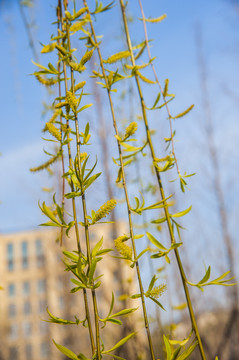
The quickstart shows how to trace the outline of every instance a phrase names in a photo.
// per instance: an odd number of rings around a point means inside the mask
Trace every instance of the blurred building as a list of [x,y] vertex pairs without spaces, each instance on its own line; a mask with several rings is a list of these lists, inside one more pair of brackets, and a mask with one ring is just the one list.
[[[77,353],[81,352],[89,354],[90,345],[88,341],[88,329],[80,325],[60,325],[42,321],[49,319],[46,308],[55,316],[74,321],[75,314],[82,321],[85,315],[82,292],[71,294],[69,290],[75,286],[70,280],[70,274],[64,271],[65,266],[62,261],[62,252],[57,239],[57,232],[54,228],[49,230],[38,230],[4,235],[0,235],[0,285],[4,288],[0,292],[0,360],[43,360],[50,357],[59,359],[64,358],[50,339],[54,339],[58,343],[69,348]],[[101,287],[97,291],[97,297],[101,316],[105,317],[108,313],[113,289],[116,298],[126,291],[132,294],[135,290],[134,271],[128,266],[123,266],[123,274],[119,275],[119,261],[107,255],[100,263],[100,273],[104,274]],[[113,241],[110,236],[110,226],[97,224],[91,232],[91,241],[95,242],[104,236],[104,247],[113,247]],[[111,324],[102,331],[102,339],[113,346],[118,338],[119,326]],[[75,240],[67,238],[64,242],[64,248],[71,251],[76,249]],[[133,320],[127,320],[135,324],[140,315],[137,311],[133,316]],[[114,312],[119,311],[122,304],[117,303]],[[91,303],[91,293],[88,292],[89,303]],[[133,307],[139,305],[134,300]]]
[[[222,308],[217,308],[210,311],[204,312],[197,315],[197,322],[206,357],[208,359],[215,359],[215,356],[218,356],[218,359],[229,360],[238,360],[239,356],[239,327],[238,310],[234,308],[230,309]],[[174,338],[181,339],[186,338],[189,334],[191,330],[189,322],[185,320],[178,324],[175,330]],[[195,360],[200,359],[200,354],[198,348],[191,354],[190,359]]]

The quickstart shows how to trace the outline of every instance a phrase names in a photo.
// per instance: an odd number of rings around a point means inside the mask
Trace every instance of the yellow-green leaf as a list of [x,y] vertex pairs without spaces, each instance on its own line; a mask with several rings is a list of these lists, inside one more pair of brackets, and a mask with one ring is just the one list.
[[136,73],[140,78],[140,79],[146,83],[151,84],[155,84],[156,82],[149,79],[143,75],[138,71],[136,71]]
[[180,355],[177,360],[184,360],[189,359],[190,356],[198,344],[198,342],[194,342],[193,344]]
[[146,234],[151,243],[152,243],[158,248],[163,250],[167,250],[153,235],[148,232],[146,232]]
[[173,117],[173,119],[181,118],[182,117],[189,113],[194,107],[194,105],[193,103],[190,107],[183,112],[178,114],[177,116]]
[[182,346],[186,345],[187,341],[188,342],[192,335],[192,331],[191,331],[188,337],[183,340],[172,340],[168,339],[169,343],[172,345],[178,345]]
[[47,45],[46,45],[42,48],[41,53],[48,53],[54,51],[55,47],[56,47],[56,43],[51,43]]
[[110,350],[102,351],[102,354],[107,354],[115,350],[121,346],[125,343],[131,338],[136,335],[136,332],[134,332],[130,334],[125,337],[115,344]]
[[190,211],[192,208],[192,206],[189,207],[189,208],[183,211],[176,213],[170,216],[174,218],[185,216],[183,215],[185,215],[190,212]]
[[[157,23],[162,21],[168,16],[165,14],[161,15],[160,17],[156,18],[144,18],[145,21],[151,23]],[[140,20],[143,20],[141,17]]]
[[164,97],[167,96],[168,92],[169,79],[165,79],[165,87],[164,85],[163,95]]
[[186,303],[182,303],[182,304],[174,306],[173,305],[173,310],[182,310],[186,308],[187,306],[187,304]]
[[122,51],[120,52],[115,54],[111,56],[106,60],[103,62],[110,64],[114,63],[123,59],[126,58],[130,57],[130,52],[128,51]]
[[53,342],[58,349],[59,350],[65,355],[69,358],[73,360],[79,360],[79,359],[76,354],[75,355],[72,351],[65,347],[59,344],[57,344],[53,339]]
[[200,282],[197,284],[203,284],[207,282],[210,277],[211,269],[211,267],[209,266],[204,276]]

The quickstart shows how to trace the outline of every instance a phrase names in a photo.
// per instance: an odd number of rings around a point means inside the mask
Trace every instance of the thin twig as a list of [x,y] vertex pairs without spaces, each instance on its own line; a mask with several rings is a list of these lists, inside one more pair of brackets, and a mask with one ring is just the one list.
[[169,108],[168,103],[164,94],[164,92],[160,82],[159,81],[155,68],[153,63],[151,54],[150,49],[148,37],[147,28],[146,24],[145,17],[142,5],[141,0],[138,0],[142,16],[143,23],[144,29],[145,41],[147,49],[149,60],[150,60],[152,69],[154,74],[155,80],[160,90],[168,115],[169,122],[170,126],[171,144],[172,153],[175,161],[175,163],[177,170],[178,175],[180,175],[180,169],[179,171],[178,161],[176,157],[175,151],[174,140],[173,128],[172,121],[172,116]]
[[17,1],[21,17],[22,17],[23,22],[25,29],[26,30],[29,42],[29,45],[33,53],[35,61],[36,60],[39,64],[39,58],[38,53],[35,46],[34,40],[32,34],[30,30],[30,25],[28,24],[26,16],[20,1]]
[[[213,176],[214,192],[217,200],[222,234],[224,245],[226,249],[226,255],[229,268],[233,277],[235,277],[235,265],[233,253],[233,245],[229,230],[229,227],[224,195],[221,182],[218,153],[215,144],[215,132],[213,122],[211,107],[209,99],[209,93],[207,83],[207,74],[205,60],[203,54],[202,36],[199,24],[196,29],[196,39],[198,63],[200,72],[200,81],[203,105],[206,118],[206,124],[205,128],[207,137],[207,141],[210,158],[213,171]],[[232,307],[230,312],[228,321],[224,329],[223,335],[218,346],[217,353],[222,356],[227,343],[234,332],[232,331],[233,325],[237,323],[238,317],[238,299],[239,297],[237,284],[231,288],[232,300]]]
[[[85,192],[83,190],[83,186],[81,183],[82,189],[81,187],[82,197],[81,195],[82,202],[84,222],[85,236],[87,251],[88,266],[91,267],[91,251],[90,246],[89,229],[87,212]],[[92,294],[94,314],[95,320],[96,342],[96,348],[97,352],[96,356],[97,360],[100,360],[101,356],[100,332],[99,327],[99,318],[97,302],[95,289],[91,289],[91,294]],[[80,178],[82,175],[81,163],[80,152],[80,138],[79,131],[78,118],[76,112],[74,114],[75,127],[76,137],[76,141],[77,155],[79,170]],[[65,21],[66,26],[66,30],[68,45],[68,50],[71,51],[71,44],[70,39],[69,28],[67,18]],[[71,77],[71,90],[74,97],[74,72],[72,68],[70,69]],[[63,0],[64,6],[65,11],[67,11],[67,1]],[[93,279],[91,285],[95,285]]]
[[[92,327],[89,309],[87,293],[85,288],[83,288],[83,293],[85,306],[86,316],[89,332],[91,344],[92,355],[94,354],[95,350],[95,345]],[[73,214],[74,222],[76,237],[79,256],[80,257],[82,256],[82,252],[80,242],[80,238],[78,225],[75,198],[72,198],[72,202]],[[71,168],[73,168],[73,163],[69,138],[69,131],[67,131],[67,146],[68,150],[69,166]],[[66,64],[67,63],[63,62],[63,66],[65,85],[65,92],[69,91],[68,90],[67,77]],[[63,30],[62,8],[61,4],[61,0],[58,0],[58,6],[60,10],[60,14],[61,26]],[[73,181],[72,183],[72,179],[70,184],[71,188],[72,193],[73,192],[75,191]],[[69,129],[69,124],[68,115],[67,118],[66,122],[67,120],[66,126],[67,124],[67,129]]]
[[[177,247],[174,251],[176,258],[183,286],[188,307],[192,325],[194,331],[197,339],[202,360],[206,360],[206,359],[203,347],[198,329],[190,296],[187,284],[187,280],[182,263]],[[152,141],[146,112],[146,108],[138,76],[136,72],[135,78],[139,95],[144,122],[146,131],[147,139],[150,149],[152,160],[153,160],[154,168],[157,179],[162,200],[165,200],[164,189],[159,171],[155,165],[156,164],[155,160],[156,158],[154,149]],[[136,66],[130,37],[124,3],[123,0],[119,0],[122,13],[125,31],[129,51],[131,55],[131,60],[134,67]],[[171,241],[172,245],[176,242],[175,239],[172,225],[170,216],[167,205],[165,201],[164,204],[164,211]]]
[[[138,262],[135,244],[134,237],[133,227],[131,214],[131,210],[128,193],[126,182],[122,151],[121,146],[119,141],[117,140],[118,149],[120,164],[122,171],[122,183],[124,190],[127,207],[128,212],[128,216],[130,235],[136,269],[140,291],[144,320],[145,327],[148,339],[150,353],[152,360],[155,360],[155,357],[153,349],[152,340],[150,332],[148,319],[145,302],[144,291]],[[119,138],[119,134],[117,125],[113,103],[110,91],[107,77],[105,71],[103,60],[93,25],[92,20],[90,21],[91,31],[93,35],[93,39],[97,47],[98,57],[99,55],[100,64],[104,80],[106,85],[108,97],[110,105],[111,113],[116,136]],[[83,0],[84,5],[87,9],[87,12],[90,18],[90,12],[86,0]]]

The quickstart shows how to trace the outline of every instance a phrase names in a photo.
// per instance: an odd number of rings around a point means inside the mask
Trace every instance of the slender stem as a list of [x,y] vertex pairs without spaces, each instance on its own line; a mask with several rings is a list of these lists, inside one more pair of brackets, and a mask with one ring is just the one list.
[[[92,327],[89,309],[87,293],[85,288],[83,288],[83,294],[85,307],[86,317],[88,325],[90,339],[91,345],[92,355],[94,354],[95,350],[95,345]],[[76,209],[75,198],[72,198],[72,204],[74,223],[78,252],[80,257],[82,256],[82,252],[80,242],[80,238],[78,225],[77,214]],[[67,124],[67,145],[68,151],[69,167],[73,169],[73,163],[69,138],[69,132],[68,130],[70,129],[68,117],[67,115],[66,126]],[[67,75],[66,64],[67,63],[63,62],[63,68],[65,84],[65,92],[68,92]],[[61,27],[63,28],[62,10],[61,1],[62,0],[58,0],[58,12],[60,17]],[[75,191],[73,182],[71,181],[70,185],[71,187],[71,191],[73,192]]]
[[33,53],[34,57],[34,58],[38,63],[39,61],[39,57],[35,46],[34,39],[32,35],[32,33],[30,29],[30,25],[28,24],[26,16],[20,1],[17,1],[19,9],[23,22],[24,26],[26,30],[29,42],[29,45]]
[[[65,198],[65,180],[64,176],[65,170],[64,157],[62,141],[63,142],[62,126],[63,122],[62,117],[60,114],[60,118],[61,130],[60,128],[61,136],[61,147],[62,153],[61,157],[62,169],[62,193],[61,200],[63,215],[64,217]],[[61,87],[60,80],[61,64],[59,60],[58,63],[58,74],[59,72],[58,79],[58,93],[60,99],[61,97]],[[58,4],[57,8],[56,13],[57,11],[57,28],[58,32],[60,31],[60,27],[61,23],[60,18],[60,8]],[[60,244],[61,248],[63,244],[63,232],[64,230],[62,226],[61,228],[60,240]],[[60,41],[58,38],[57,43],[58,41],[58,45],[60,45]]]
[[[95,98],[96,106],[97,118],[97,122],[100,128],[99,132],[99,136],[101,141],[102,154],[103,158],[103,165],[105,177],[105,181],[107,190],[107,195],[108,199],[114,199],[114,194],[111,175],[109,167],[109,145],[107,141],[106,126],[103,110],[101,97],[99,89],[95,81],[93,81],[93,93]],[[124,348],[126,349],[120,348],[118,349],[119,353],[117,355],[124,357],[133,357],[137,348],[131,344],[127,342]],[[125,294],[127,289],[125,289],[123,272],[121,267],[118,267],[117,274],[117,278],[119,290],[121,294]],[[112,231],[112,238],[115,239],[118,237],[115,209],[113,209],[110,214],[111,225]],[[131,327],[127,317],[125,320],[125,326],[120,327],[122,338],[127,336],[127,332],[129,331]],[[124,298],[122,301],[122,306],[124,309],[128,308],[128,299]],[[91,62],[90,60],[91,70],[93,70],[94,54]]]
[[[226,250],[226,256],[229,268],[233,277],[235,277],[235,264],[233,250],[233,245],[229,230],[229,226],[227,212],[225,202],[225,198],[222,187],[221,180],[218,153],[215,144],[215,132],[214,128],[211,108],[209,99],[209,95],[207,79],[207,72],[206,65],[202,50],[203,46],[201,30],[198,26],[196,32],[196,41],[198,54],[197,54],[200,73],[200,81],[203,105],[206,118],[206,132],[209,156],[211,161],[211,165],[213,172],[213,186],[216,199],[217,199],[219,215],[221,226],[222,236]],[[231,288],[230,298],[231,302],[231,310],[217,349],[217,353],[223,355],[223,352],[233,333],[233,324],[236,324],[238,320],[238,299],[239,297],[237,284]],[[238,335],[237,340],[238,342]]]
[[[162,323],[160,317],[160,312],[159,307],[156,303],[155,306],[156,316],[156,320],[158,327],[158,329],[160,337],[159,341],[160,343],[159,345],[162,350],[163,346],[163,330]],[[144,191],[142,182],[139,180],[142,180],[141,172],[140,171],[140,165],[136,158],[135,164],[136,170],[136,174],[139,184],[140,192],[144,199]],[[146,212],[142,212],[142,220],[143,226],[145,233],[149,230],[148,227]],[[150,258],[151,257],[148,257],[148,261],[151,278],[152,278],[155,272],[154,269],[154,265]],[[147,239],[147,246],[150,247],[150,242],[148,238]]]
[[[201,357],[204,360],[206,359],[203,347],[197,325],[187,284],[187,280],[185,274],[178,250],[176,249],[174,250],[180,274],[182,282],[188,307],[192,325],[194,331],[197,338],[198,343]],[[155,153],[152,141],[146,112],[146,108],[140,84],[138,75],[135,74],[136,83],[140,99],[142,112],[146,130],[147,140],[150,148],[151,156],[153,160],[153,165],[155,162]],[[119,0],[121,8],[126,36],[127,39],[128,49],[130,51],[132,64],[134,66],[136,65],[132,48],[125,9],[125,6],[123,0]],[[176,242],[175,239],[172,225],[170,216],[166,202],[165,202],[164,210],[166,219],[171,241],[172,244]],[[161,179],[160,174],[156,166],[154,165],[154,168],[157,179],[160,192],[162,200],[165,200],[164,190]]]
[[177,170],[179,176],[180,174],[180,169],[179,171],[178,161],[176,157],[175,151],[174,140],[173,128],[172,121],[172,116],[169,108],[168,103],[164,94],[164,92],[160,82],[159,81],[155,68],[153,63],[151,54],[150,49],[148,37],[147,30],[146,22],[141,0],[138,0],[140,8],[143,21],[145,39],[146,47],[147,47],[148,57],[151,62],[151,64],[152,70],[154,74],[155,80],[160,90],[168,115],[169,122],[170,126],[171,144],[172,153],[174,158],[175,163]]
[[[87,257],[89,269],[91,266],[91,251],[90,246],[89,229],[87,213],[86,200],[85,194],[83,190],[83,184],[81,190],[83,195],[81,196],[82,200],[83,214],[84,220],[85,236],[87,252]],[[94,289],[91,290],[92,295],[94,312],[95,321],[96,341],[96,351],[97,349],[96,360],[100,360],[101,356],[100,347],[100,340],[99,321],[99,317],[97,304],[96,293]],[[79,170],[80,177],[82,177],[81,161],[80,156],[80,142],[79,127],[77,114],[75,111],[74,117],[76,136],[76,141],[77,155]],[[66,30],[68,45],[68,50],[71,51],[71,44],[70,39],[69,28],[67,18],[66,21]],[[74,97],[74,72],[72,68],[70,69],[71,75],[71,90]],[[67,2],[68,1],[64,0],[64,6],[65,12],[67,9]],[[93,279],[91,285],[95,285]]]
[[[142,306],[145,327],[148,339],[149,347],[152,360],[155,360],[155,357],[153,349],[152,340],[150,332],[148,319],[145,302],[144,291],[138,262],[135,244],[134,237],[131,210],[128,193],[125,176],[122,151],[121,146],[119,141],[117,140],[118,149],[120,164],[122,171],[122,184],[124,189],[126,202],[127,206],[130,235],[132,246],[138,281],[140,290]],[[96,45],[101,67],[102,72],[106,86],[109,100],[112,118],[116,136],[120,137],[119,136],[114,109],[113,103],[107,78],[100,49],[98,44],[97,39],[93,25],[92,20],[90,20],[91,31],[93,36],[93,39]],[[87,12],[90,18],[90,12],[86,0],[83,0],[84,5],[87,9]]]

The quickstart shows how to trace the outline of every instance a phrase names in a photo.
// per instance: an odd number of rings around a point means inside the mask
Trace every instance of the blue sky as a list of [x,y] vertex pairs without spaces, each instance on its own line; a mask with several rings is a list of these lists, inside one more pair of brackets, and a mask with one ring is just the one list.
[[[202,160],[200,143],[203,143],[201,126],[203,126],[203,113],[200,108],[201,102],[195,40],[195,24],[199,23],[202,29],[204,52],[208,69],[208,82],[214,119],[217,124],[216,139],[218,147],[222,144],[221,163],[226,166],[222,173],[225,185],[238,165],[237,161],[238,155],[237,143],[238,133],[238,111],[236,102],[228,93],[232,92],[235,99],[238,95],[238,66],[239,54],[237,50],[239,41],[238,36],[239,20],[230,2],[217,0],[195,2],[190,0],[180,1],[174,0],[170,1],[143,1],[145,15],[154,17],[166,13],[168,18],[160,24],[148,25],[149,36],[154,39],[152,55],[158,57],[155,63],[161,83],[169,77],[172,91],[177,95],[171,109],[176,113],[181,111],[191,104],[196,104],[191,117],[180,120],[180,124],[175,124],[178,135],[177,151],[184,170],[198,172],[198,180],[193,182],[192,191],[188,194],[187,202],[194,201],[201,183],[200,179],[201,163],[207,164],[207,160]],[[42,174],[31,174],[28,169],[40,163],[45,158],[42,152],[41,130],[44,122],[42,115],[42,101],[47,101],[47,93],[30,74],[35,70],[31,60],[33,58],[17,4],[13,0],[11,8],[1,7],[0,19],[1,49],[3,49],[1,59],[1,129],[1,182],[0,231],[6,232],[35,227],[41,220],[41,214],[36,202],[44,197],[39,189],[47,184],[47,177]],[[54,1],[37,1],[34,9],[26,14],[37,23],[33,33],[38,43],[37,49],[41,49],[39,42],[48,43],[49,35],[54,32],[54,26],[50,23],[55,19]],[[124,48],[123,42],[119,47],[120,27],[119,7],[117,5],[112,11],[98,18],[96,24],[97,34],[104,34],[105,58],[113,48],[117,52]],[[135,21],[131,26],[132,37],[144,38],[141,24]],[[140,17],[137,1],[131,1],[130,12],[136,17]],[[233,207],[235,213],[235,199],[231,195]],[[40,56],[42,62],[48,61],[44,57]],[[151,101],[149,92],[146,97]]]
[[[226,202],[230,219],[230,231],[236,242],[238,211],[238,194],[237,174],[239,169],[238,154],[238,144],[239,128],[238,121],[239,109],[238,105],[239,95],[238,87],[239,79],[238,67],[239,61],[239,18],[230,2],[221,0],[204,0],[200,1],[184,0],[142,0],[146,17],[156,17],[166,12],[167,17],[162,23],[148,25],[149,37],[154,39],[151,56],[157,56],[155,63],[160,82],[169,77],[171,91],[176,94],[176,100],[169,105],[173,113],[177,114],[193,103],[195,107],[189,116],[178,120],[174,125],[177,131],[176,151],[181,168],[185,171],[198,173],[190,182],[190,190],[183,196],[177,187],[178,199],[187,207],[192,204],[194,209],[184,220],[184,225],[189,229],[185,233],[184,240],[200,267],[203,277],[203,264],[210,265],[209,259],[224,256],[216,203],[212,187],[212,177],[205,135],[205,115],[203,111],[195,39],[195,28],[198,23],[202,29],[203,47],[208,74],[209,97],[215,128],[215,143],[220,152],[220,165],[223,188],[227,193]],[[1,135],[0,148],[1,179],[0,196],[0,233],[11,232],[35,228],[44,220],[37,203],[48,197],[40,191],[42,186],[49,186],[48,175],[41,173],[35,174],[29,173],[29,168],[42,163],[46,158],[42,151],[43,143],[41,130],[44,123],[42,101],[48,102],[47,93],[30,74],[36,69],[31,61],[33,57],[19,11],[18,7],[13,0],[10,7],[5,6],[0,8],[1,57],[0,76],[1,95],[0,100],[1,110],[0,131]],[[105,59],[111,52],[124,50],[124,43],[120,40],[122,36],[120,11],[118,5],[110,12],[97,18],[96,26],[97,34],[103,34],[104,55]],[[53,23],[55,14],[54,1],[38,1],[34,9],[25,14],[36,23],[33,32],[39,53],[41,48],[39,42],[48,43],[50,34],[55,32]],[[165,118],[157,114],[152,117],[152,124],[166,135],[169,127]],[[134,21],[130,26],[132,38],[143,40],[143,31],[141,22]],[[140,17],[138,2],[130,0],[130,13],[136,18]],[[148,90],[145,94],[149,105],[153,104],[155,96]],[[47,62],[47,57],[40,55],[40,59],[43,64]],[[216,270],[222,270],[218,261]],[[237,246],[235,254],[239,255]]]

